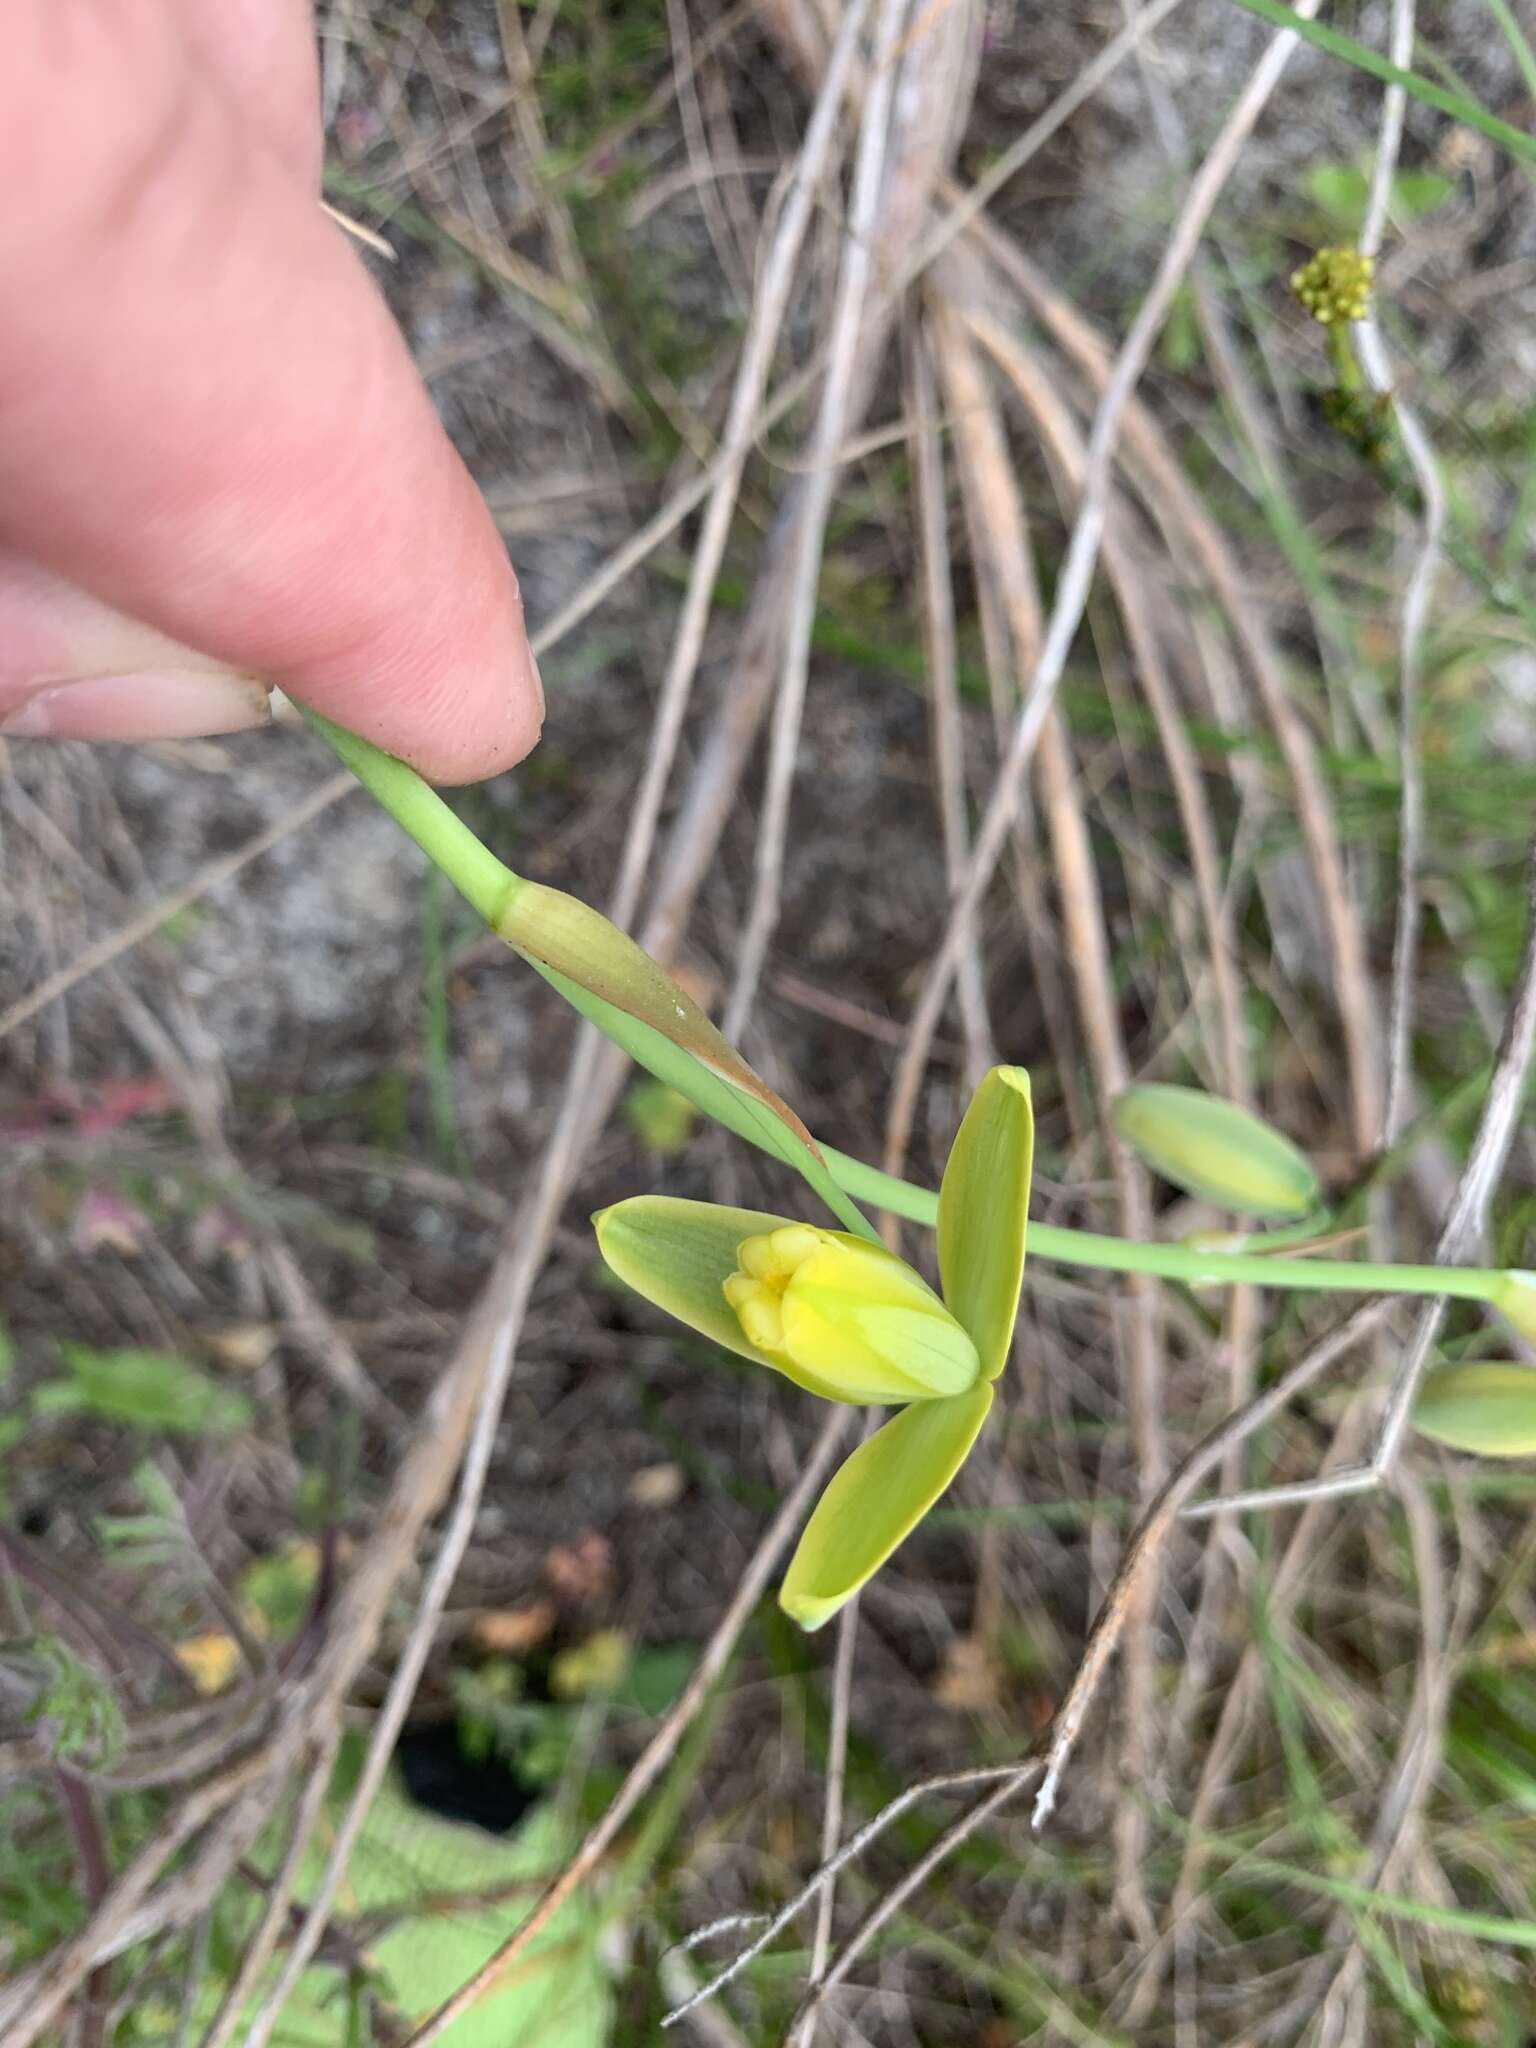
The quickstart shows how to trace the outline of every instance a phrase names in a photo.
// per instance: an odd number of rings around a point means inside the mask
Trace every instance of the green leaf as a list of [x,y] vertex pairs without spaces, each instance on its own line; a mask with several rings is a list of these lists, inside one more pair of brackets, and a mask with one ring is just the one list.
[[648,1716],[658,1716],[671,1707],[682,1692],[698,1663],[698,1649],[692,1644],[665,1644],[637,1649],[622,1682],[613,1693],[614,1704],[632,1708]]
[[996,1067],[987,1074],[973,1096],[949,1154],[940,1190],[937,1229],[939,1267],[946,1304],[976,1344],[984,1379],[995,1379],[1007,1364],[1017,1312],[1025,1258],[1034,1130],[1029,1076],[1022,1068]]
[[1426,1375],[1413,1411],[1413,1425],[1421,1433],[1452,1448],[1491,1457],[1521,1457],[1536,1454],[1536,1370],[1515,1363],[1479,1362],[1438,1368]]
[[653,1079],[636,1081],[624,1097],[623,1112],[629,1127],[644,1146],[662,1158],[667,1158],[683,1150],[692,1136],[697,1123],[697,1113],[693,1105],[673,1088]]
[[[1315,205],[1337,225],[1353,236],[1364,222],[1370,184],[1369,168],[1356,165],[1335,164],[1314,166],[1306,175],[1306,187]],[[1429,168],[1396,171],[1392,180],[1391,211],[1398,218],[1414,218],[1443,204],[1456,188],[1453,178]]]
[[727,1042],[700,1007],[636,942],[580,900],[540,884],[525,883],[504,909],[494,928],[573,1006],[633,1059],[720,1124],[793,1167],[851,1232],[878,1242],[873,1228],[835,1182],[822,1155],[799,1118]]
[[[507,1835],[436,1817],[415,1805],[392,1775],[380,1788],[347,1864],[344,1894],[349,1915],[363,1931],[362,1954],[324,1958],[309,1965],[285,2003],[273,2039],[276,2048],[339,2048],[376,2039],[367,2011],[377,1998],[410,2030],[419,2026],[481,1966],[525,1917],[552,1870],[558,1870],[578,1845],[573,1821],[557,1801],[542,1801]],[[612,2039],[614,1992],[602,1949],[605,1904],[587,1892],[569,1901],[520,1965],[493,1979],[482,1996],[438,2036],[441,2048],[600,2048]],[[312,1898],[357,1760],[349,1746],[329,1793],[325,1819],[302,1862],[294,1895],[299,1906]],[[229,1894],[218,1902],[222,1937],[214,1957],[232,1968],[259,1916],[263,1895],[253,1886],[249,1898]],[[226,1987],[215,1968],[204,1980],[188,2035],[201,2040]],[[254,1868],[268,1877],[279,1869],[288,1839],[279,1820],[250,1853]],[[283,1960],[281,1951],[259,1982],[233,2036],[242,2041]],[[349,2000],[354,2000],[355,2030],[348,2028]]]
[[1181,1189],[1242,1213],[1274,1219],[1301,1219],[1316,1210],[1321,1192],[1314,1167],[1288,1139],[1245,1108],[1194,1088],[1150,1083],[1127,1088],[1116,1100],[1112,1118],[1121,1137],[1150,1166]]
[[841,1399],[836,1390],[799,1371],[787,1374],[784,1362],[750,1344],[723,1293],[724,1282],[737,1271],[737,1252],[742,1240],[783,1227],[794,1219],[670,1197],[633,1197],[597,1214],[593,1220],[602,1256],[613,1272],[643,1298],[723,1348],[773,1370],[823,1398]]
[[904,1408],[855,1451],[830,1482],[805,1528],[778,1598],[785,1613],[807,1632],[823,1627],[892,1554],[950,1484],[969,1453],[989,1411],[993,1399],[991,1384],[983,1379],[964,1393]]
[[309,1610],[320,1575],[321,1559],[318,1545],[311,1539],[294,1539],[275,1552],[253,1559],[240,1575],[237,1587],[242,1608],[260,1614],[271,1639],[286,1640],[301,1624]]
[[233,1432],[247,1425],[252,1416],[248,1402],[204,1373],[173,1356],[141,1349],[98,1351],[77,1343],[64,1342],[58,1347],[71,1376],[69,1381],[39,1388],[35,1404],[42,1409],[80,1409],[141,1427],[195,1435]]
[[1393,64],[1368,47],[1331,28],[1295,12],[1281,0],[1236,0],[1236,4],[1276,27],[1292,31],[1298,37],[1387,84],[1397,85],[1414,97],[1496,141],[1518,158],[1536,162],[1536,138],[1491,114],[1477,102],[1439,86],[1419,74]]

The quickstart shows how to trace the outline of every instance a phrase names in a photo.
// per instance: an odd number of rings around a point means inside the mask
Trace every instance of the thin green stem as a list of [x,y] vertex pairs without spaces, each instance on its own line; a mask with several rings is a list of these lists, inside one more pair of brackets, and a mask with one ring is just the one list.
[[[1035,1258],[1105,1271],[1146,1274],[1196,1285],[1249,1284],[1273,1288],[1454,1297],[1489,1302],[1507,1277],[1500,1272],[1459,1267],[1402,1266],[1275,1257],[1260,1253],[1218,1253],[1181,1245],[1144,1243],[1041,1224],[1030,1224],[1029,1247]],[[499,929],[509,906],[527,885],[486,849],[434,790],[409,766],[308,710],[303,715],[370,792],[493,929]],[[883,1173],[829,1147],[822,1150],[834,1181],[848,1196],[931,1227],[937,1220],[938,1195]]]
[[[1488,1301],[1504,1278],[1501,1272],[1457,1267],[1406,1266],[1272,1257],[1261,1253],[1223,1254],[1175,1244],[1151,1244],[1031,1222],[1028,1234],[1030,1256],[1057,1263],[1125,1273],[1141,1273],[1191,1284],[1246,1284],[1287,1289],[1439,1296]],[[822,1148],[835,1181],[855,1199],[931,1227],[937,1221],[938,1195],[891,1176],[826,1146]]]
[[1536,53],[1520,28],[1506,0],[1485,0],[1489,9],[1510,47],[1511,52],[1525,82],[1529,94],[1536,99]]
[[1357,395],[1363,390],[1363,379],[1353,348],[1349,321],[1338,320],[1325,324],[1326,345],[1335,374],[1337,389]]
[[496,858],[445,802],[410,766],[308,709],[305,719],[471,905],[494,928],[526,884]]

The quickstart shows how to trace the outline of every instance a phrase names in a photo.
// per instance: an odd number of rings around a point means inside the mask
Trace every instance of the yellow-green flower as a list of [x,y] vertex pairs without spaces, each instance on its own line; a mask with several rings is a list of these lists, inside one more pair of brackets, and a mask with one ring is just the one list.
[[1374,260],[1349,247],[1325,247],[1292,274],[1290,284],[1294,295],[1319,323],[1326,326],[1363,319],[1368,311],[1374,272]]
[[899,1412],[861,1446],[835,1475],[805,1529],[779,1598],[786,1612],[806,1629],[820,1627],[879,1568],[952,1481],[991,1409],[992,1385],[1009,1356],[1023,1272],[1033,1130],[1028,1076],[1018,1069],[997,1068],[983,1080],[960,1128],[941,1185],[937,1231],[942,1294],[876,1241],[772,1215],[656,1196],[623,1201],[594,1219],[600,1248],[611,1269],[645,1298],[730,1351],[776,1371],[810,1393],[837,1402],[899,1406]]
[[898,1403],[961,1392],[979,1378],[980,1364],[974,1343],[919,1274],[881,1246],[806,1224],[790,1224],[744,1238],[737,1249],[738,1269],[723,1282],[723,1294],[749,1340],[798,1383],[829,1398],[860,1403]]

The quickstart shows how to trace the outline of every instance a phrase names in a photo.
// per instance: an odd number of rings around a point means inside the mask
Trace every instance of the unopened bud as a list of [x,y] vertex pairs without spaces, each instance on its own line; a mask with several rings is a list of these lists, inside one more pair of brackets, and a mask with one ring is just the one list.
[[1367,314],[1374,273],[1374,260],[1349,247],[1331,247],[1323,249],[1291,275],[1290,284],[1295,296],[1320,324],[1329,325],[1362,320]]
[[1480,1361],[1440,1367],[1425,1376],[1413,1411],[1412,1422],[1418,1431],[1452,1448],[1491,1457],[1526,1457],[1536,1453],[1536,1370],[1515,1363]]
[[1511,1268],[1501,1273],[1487,1298],[1491,1306],[1523,1337],[1536,1341],[1536,1272]]
[[1114,1124],[1124,1141],[1154,1170],[1187,1192],[1245,1214],[1276,1219],[1301,1219],[1316,1210],[1320,1190],[1315,1169],[1290,1141],[1245,1108],[1189,1087],[1151,1083],[1134,1086],[1116,1098]]

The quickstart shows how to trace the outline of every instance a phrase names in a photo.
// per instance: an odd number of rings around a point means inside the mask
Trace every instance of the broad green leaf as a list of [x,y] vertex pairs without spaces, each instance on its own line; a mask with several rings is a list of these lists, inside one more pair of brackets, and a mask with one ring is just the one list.
[[1440,1367],[1426,1375],[1414,1408],[1412,1422],[1418,1431],[1449,1447],[1490,1457],[1522,1457],[1536,1454],[1536,1370],[1515,1363],[1478,1362]]
[[[1333,164],[1316,166],[1307,173],[1305,184],[1314,204],[1353,236],[1364,221],[1370,184],[1369,161],[1364,165]],[[1441,172],[1423,168],[1396,171],[1391,182],[1391,213],[1400,218],[1412,218],[1437,208],[1455,191],[1455,180]]]
[[851,1231],[874,1240],[873,1228],[833,1180],[823,1157],[802,1122],[732,1048],[703,1011],[636,942],[580,900],[540,884],[523,883],[497,921],[497,933],[550,983],[569,1003],[640,1064],[720,1124],[794,1168]]
[[1317,1175],[1310,1163],[1290,1141],[1258,1117],[1238,1105],[1193,1088],[1152,1083],[1135,1085],[1121,1094],[1114,1105],[1114,1123],[1123,1140],[1150,1166],[1181,1189],[1242,1213],[1274,1219],[1301,1219],[1316,1210],[1320,1193]]
[[[418,2026],[474,1973],[524,1918],[543,1885],[577,1846],[572,1824],[555,1801],[542,1802],[506,1836],[439,1818],[414,1805],[391,1774],[374,1800],[347,1866],[343,1892],[349,1923],[360,1930],[368,1980],[360,1985],[342,1957],[309,1965],[284,2006],[273,2038],[274,2048],[337,2048],[374,2039],[360,1990],[372,1988],[408,2029]],[[440,2034],[440,2048],[602,2048],[612,2035],[613,1992],[600,1947],[603,1925],[602,1903],[587,1893],[569,1902],[522,1963],[493,1981],[482,1997]],[[346,1792],[349,1767],[337,1770],[322,1824],[302,1862],[295,1895],[300,1907],[312,1896]],[[220,1901],[225,1948],[259,1918],[261,1894],[252,1888],[248,1900],[233,1893]],[[264,1874],[277,1870],[288,1840],[279,1822],[252,1852],[252,1865]],[[202,2038],[225,1986],[210,1973],[196,2008],[192,2039]],[[240,2042],[284,1958],[280,1949],[232,2036]],[[165,2039],[175,2035],[175,2013],[166,2022]]]
[[1033,1144],[1033,1120],[1030,1080],[1023,1068],[996,1067],[987,1074],[973,1096],[949,1154],[940,1190],[937,1230],[939,1264],[945,1302],[976,1344],[984,1379],[996,1379],[1008,1361],[1024,1269]]
[[252,1414],[246,1399],[174,1356],[141,1349],[98,1351],[77,1343],[64,1342],[58,1347],[71,1376],[67,1382],[52,1382],[37,1390],[35,1405],[44,1410],[78,1409],[141,1427],[188,1434],[228,1433],[246,1426]]
[[974,1443],[992,1404],[992,1385],[984,1379],[962,1394],[905,1407],[854,1452],[830,1482],[803,1533],[778,1598],[783,1611],[807,1632],[821,1628],[884,1563],[951,1483]]
[[797,1373],[788,1374],[782,1361],[752,1346],[724,1297],[724,1282],[736,1272],[738,1247],[744,1239],[770,1232],[793,1221],[776,1215],[662,1196],[638,1196],[596,1214],[594,1224],[602,1257],[616,1275],[645,1299],[721,1347],[784,1375],[822,1398],[839,1399],[834,1390]]

